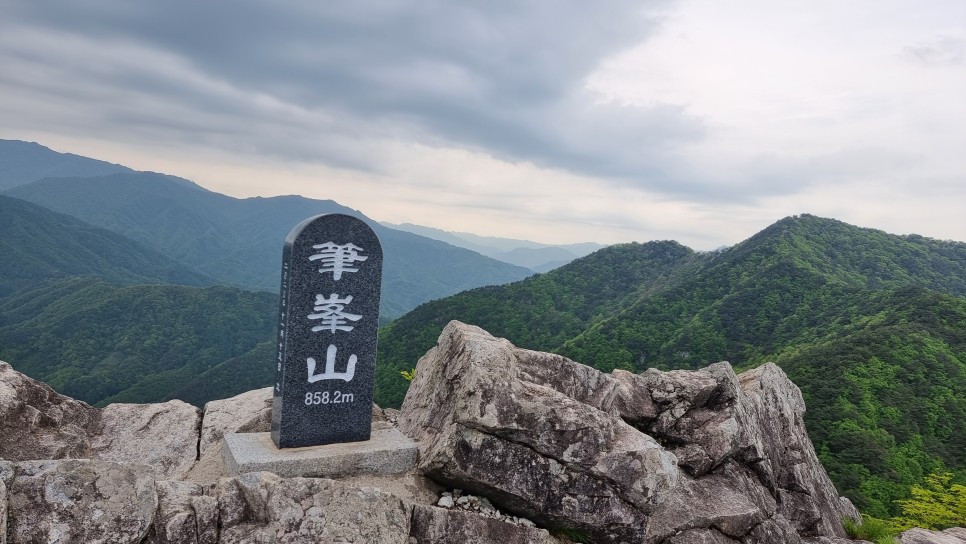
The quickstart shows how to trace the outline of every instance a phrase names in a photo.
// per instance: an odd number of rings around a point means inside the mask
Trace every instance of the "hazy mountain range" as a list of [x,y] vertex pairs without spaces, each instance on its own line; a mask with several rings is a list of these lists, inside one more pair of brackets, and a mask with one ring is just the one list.
[[408,223],[394,224],[382,222],[384,226],[409,232],[445,242],[458,247],[462,247],[501,261],[528,268],[536,272],[545,272],[566,264],[577,258],[585,256],[606,246],[601,244],[591,242],[556,245],[544,244],[531,241],[497,237],[481,236],[472,233],[447,231]]
[[[186,180],[161,174],[138,172],[99,161],[84,162],[82,157],[57,153],[36,144],[0,140],[0,186],[8,187],[4,195],[26,200],[127,237],[221,283],[240,287],[278,291],[282,242],[290,229],[304,218],[323,213],[342,213],[360,217],[373,226],[382,241],[385,259],[381,314],[385,318],[397,317],[421,303],[477,286],[505,283],[532,275],[532,271],[422,236],[381,226],[361,213],[329,200],[316,200],[298,196],[238,199],[206,190]],[[83,165],[84,176],[30,179],[54,171],[64,174],[70,165]],[[99,175],[113,168],[117,173]]]

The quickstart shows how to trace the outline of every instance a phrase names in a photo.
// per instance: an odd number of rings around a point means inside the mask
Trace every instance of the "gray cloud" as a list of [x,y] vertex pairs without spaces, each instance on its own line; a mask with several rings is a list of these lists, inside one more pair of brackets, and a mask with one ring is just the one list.
[[[103,104],[102,121],[140,131],[185,132],[220,145],[255,146],[262,153],[321,160],[339,167],[372,168],[376,161],[354,144],[365,138],[384,138],[461,147],[511,161],[524,161],[672,192],[689,188],[662,166],[669,146],[703,137],[703,123],[673,106],[631,107],[598,103],[582,89],[586,78],[603,59],[651,36],[661,21],[648,13],[665,2],[501,1],[468,3],[434,0],[271,3],[247,0],[226,4],[188,1],[137,3],[107,0],[78,3],[14,2],[6,25],[66,36],[81,36],[109,48],[129,48],[130,65],[104,66],[117,61],[116,52],[52,60],[69,80],[94,81],[90,91],[141,97],[128,109],[112,98]],[[176,77],[152,64],[160,58],[177,59],[189,68],[240,93],[236,94]],[[252,109],[251,96],[271,97],[296,109]]]

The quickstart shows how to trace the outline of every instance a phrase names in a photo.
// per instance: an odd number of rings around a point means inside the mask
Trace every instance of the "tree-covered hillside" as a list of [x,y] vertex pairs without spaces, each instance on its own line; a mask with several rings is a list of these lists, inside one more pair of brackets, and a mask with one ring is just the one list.
[[[70,279],[0,300],[0,359],[10,362],[16,369],[45,382],[64,394],[95,404],[115,402],[155,402],[177,397],[179,390],[193,388],[192,399],[198,403],[266,385],[271,380],[272,354],[263,359],[264,344],[275,338],[277,295],[223,287],[201,288],[171,285],[116,285],[89,278]],[[217,366],[230,364],[234,369],[229,383],[211,383],[208,389],[198,386]],[[257,356],[246,361],[252,369],[235,360],[258,348]]]
[[523,347],[539,350],[552,350],[606,317],[617,314],[633,293],[644,293],[673,283],[688,270],[701,264],[706,258],[675,242],[652,242],[645,244],[622,244],[609,247],[550,272],[507,285],[478,288],[423,305],[380,330],[377,386],[378,401],[392,407],[401,404],[408,383],[399,380],[399,371],[411,369],[419,357],[434,345],[443,327],[453,318],[480,325],[496,336],[504,337]]
[[[808,427],[838,486],[864,510],[879,516],[896,513],[892,501],[901,497],[931,469],[943,465],[966,474],[966,448],[960,442],[966,430],[966,348],[961,339],[966,326],[966,244],[910,236],[900,237],[811,216],[784,219],[735,247],[720,252],[690,256],[683,265],[666,267],[654,281],[629,281],[623,291],[607,296],[604,311],[592,306],[598,295],[608,291],[600,282],[635,266],[640,247],[619,246],[591,255],[545,275],[499,288],[477,290],[424,305],[383,330],[377,401],[396,404],[406,383],[393,376],[414,366],[417,356],[431,347],[441,326],[452,318],[474,323],[525,348],[553,351],[601,369],[696,368],[724,359],[745,368],[773,360],[781,364],[808,397]],[[580,278],[571,289],[582,297],[550,298],[567,273]],[[541,311],[528,311],[539,300],[545,304]],[[883,389],[881,379],[893,387]]]
[[90,225],[70,216],[54,212],[26,201],[0,195],[0,297],[47,281],[79,276],[94,276],[108,280],[129,283],[171,283],[200,286],[213,284],[213,280],[141,244],[107,230]]
[[531,274],[528,269],[501,262],[458,247],[413,234],[384,227],[355,211],[328,200],[315,200],[297,196],[238,199],[205,190],[182,179],[160,174],[139,172],[97,177],[44,179],[12,189],[5,194],[32,202],[126,236],[225,283],[247,288],[278,291],[282,242],[292,227],[305,218],[324,213],[343,213],[363,218],[376,230],[384,249],[384,266],[381,317],[396,318],[425,301],[450,295],[471,288],[519,280]]

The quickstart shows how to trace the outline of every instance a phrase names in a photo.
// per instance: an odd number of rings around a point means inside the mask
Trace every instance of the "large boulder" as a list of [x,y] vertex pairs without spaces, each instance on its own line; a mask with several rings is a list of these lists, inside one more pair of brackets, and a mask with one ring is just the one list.
[[769,364],[737,376],[728,363],[719,363],[698,371],[648,372],[638,375],[618,370],[609,375],[559,356],[520,349],[473,326],[451,321],[436,346],[420,360],[399,419],[400,428],[420,445],[420,470],[437,482],[486,496],[504,510],[531,519],[544,527],[574,530],[600,542],[682,542],[685,534],[699,542],[791,543],[814,537],[845,538],[840,519],[855,512],[839,499],[808,438],[802,418],[805,408],[800,392],[776,365]]
[[198,437],[202,414],[197,408],[176,399],[165,403],[147,404],[110,404],[102,410],[99,424],[91,439],[90,458],[126,462],[137,462],[147,464],[154,468],[160,479],[181,479],[191,468],[197,459]]
[[249,391],[230,398],[212,401],[205,403],[199,448],[200,455],[203,456],[210,451],[220,451],[224,433],[243,433],[266,432],[270,430],[272,401],[273,399],[272,386],[260,389]]
[[373,488],[348,486],[329,479],[297,478],[282,479],[270,473],[248,473],[235,478],[220,480],[217,486],[219,512],[220,542],[224,544],[238,544],[256,542],[294,543],[303,542],[326,542],[408,544],[412,511],[411,507],[398,498]]
[[195,483],[180,481],[157,481],[156,485],[158,494],[159,506],[153,524],[153,530],[144,544],[218,544],[218,517],[219,507],[217,497],[207,493],[207,488]]
[[581,531],[602,542],[642,541],[649,512],[666,500],[679,481],[675,457],[647,435],[637,431],[617,416],[575,399],[608,399],[616,384],[583,366],[584,379],[577,379],[564,368],[555,374],[545,364],[577,366],[565,359],[517,349],[505,340],[495,339],[480,328],[452,322],[442,334],[438,345],[419,361],[414,380],[402,408],[399,427],[420,445],[420,469],[428,476],[446,485],[485,495],[502,508],[548,527],[561,527]]
[[854,517],[854,509],[840,499],[835,488],[818,458],[804,424],[805,404],[800,391],[776,365],[769,363],[740,375],[743,408],[751,417],[749,423],[755,449],[746,454],[746,460],[751,463],[762,481],[777,496],[780,513],[792,522],[801,536],[846,536],[841,520],[846,517]]
[[89,435],[99,422],[99,411],[83,402],[59,394],[44,383],[34,380],[15,370],[7,363],[0,361],[0,443],[0,459],[15,461],[38,459],[83,458],[89,456]]
[[149,466],[90,460],[50,460],[44,461],[28,461],[17,463],[14,477],[8,492],[9,537],[14,544],[83,542],[89,544],[117,544],[142,542],[153,521],[158,502],[153,471]]
[[199,410],[181,401],[172,401],[156,404],[115,404],[99,409],[58,393],[45,384],[16,371],[8,363],[0,362],[0,438],[0,459],[15,461],[59,459],[93,459],[146,464],[152,466],[159,478],[174,479],[182,478],[197,460],[201,415]]
[[900,544],[966,544],[966,529],[962,528],[954,528],[943,531],[933,531],[920,528],[913,528],[902,533],[899,537]]

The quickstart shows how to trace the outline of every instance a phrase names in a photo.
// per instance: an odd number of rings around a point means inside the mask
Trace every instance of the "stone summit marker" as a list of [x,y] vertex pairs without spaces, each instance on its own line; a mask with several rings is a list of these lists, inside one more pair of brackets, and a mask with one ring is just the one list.
[[272,413],[271,438],[277,448],[291,448],[370,440],[380,293],[383,259],[381,246],[375,232],[360,219],[340,214],[326,214],[307,219],[294,227],[285,240],[282,265],[276,369]]
[[418,453],[417,446],[394,426],[373,428],[372,421],[378,315],[383,258],[380,243],[373,230],[360,219],[340,214],[314,216],[298,224],[286,238],[283,253],[277,349],[271,432],[225,433],[222,453],[228,474],[235,476],[246,472],[269,471],[283,477],[316,477],[339,478],[357,475],[397,474],[415,468]]

